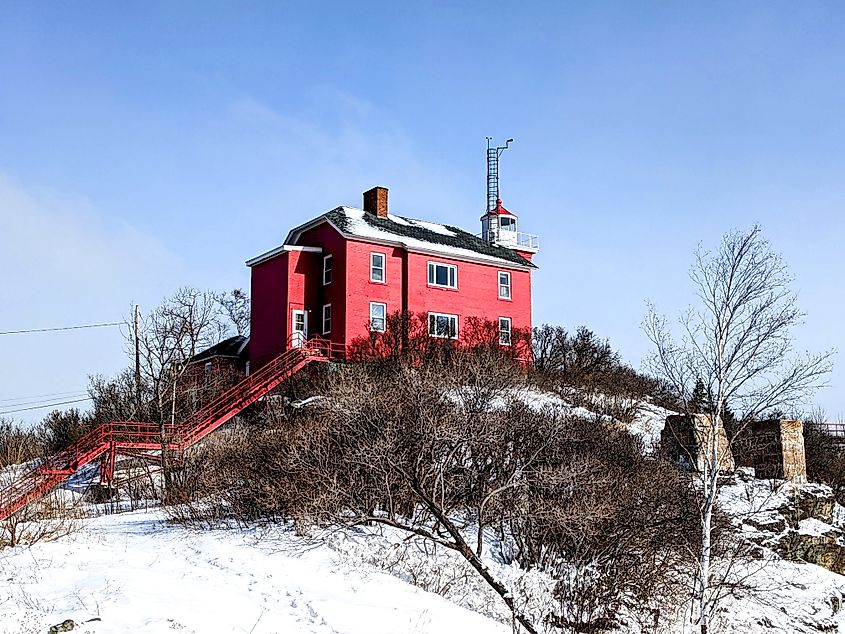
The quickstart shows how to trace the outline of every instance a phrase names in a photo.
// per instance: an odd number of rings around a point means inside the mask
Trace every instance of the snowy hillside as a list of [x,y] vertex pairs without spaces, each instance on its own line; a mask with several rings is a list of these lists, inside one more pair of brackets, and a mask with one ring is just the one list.
[[327,545],[319,546],[286,530],[194,532],[166,525],[158,512],[135,512],[86,520],[81,532],[56,542],[5,550],[0,555],[0,631],[4,634],[46,633],[49,627],[70,618],[79,622],[98,617],[103,620],[79,626],[74,632],[105,634],[221,633],[279,634],[285,632],[359,634],[474,632],[504,634],[510,629],[370,566],[360,564]]
[[[464,633],[505,634],[512,629],[501,621],[506,613],[475,579],[464,576],[451,553],[421,554],[402,566],[427,586],[444,592],[452,601],[410,584],[407,572],[395,577],[384,570],[406,544],[396,535],[362,531],[329,532],[317,539],[297,536],[292,528],[192,531],[168,525],[158,511],[141,511],[86,519],[80,532],[55,542],[4,550],[0,556],[0,631],[4,634],[45,633],[50,626],[70,618],[79,623],[94,618],[102,619],[78,626],[73,632],[96,634],[223,633],[281,634],[286,633],[389,634]],[[845,631],[845,611],[835,609],[845,599],[845,578],[817,566],[776,560],[763,565],[754,583],[766,600],[742,593],[728,599],[722,613],[725,631],[747,633]],[[489,563],[505,578],[510,572],[490,559]],[[479,612],[495,613],[499,621]]]
[[[370,527],[299,535],[292,526],[255,527],[244,530],[193,531],[166,523],[162,510],[154,509],[80,519],[78,531],[56,541],[0,550],[0,634],[40,634],[69,618],[78,624],[74,633],[261,633],[414,634],[462,632],[504,634],[512,631],[506,606],[454,552],[408,540],[406,535],[389,529]],[[845,632],[845,577],[816,565],[782,559],[786,547],[794,551],[794,536],[816,537],[833,551],[845,543],[845,510],[834,503],[828,489],[814,485],[795,485],[754,479],[742,470],[723,491],[721,501],[736,527],[760,548],[760,560],[736,574],[756,573],[721,604],[718,619],[722,632],[773,633]],[[528,614],[549,602],[550,579],[506,562],[491,535],[485,546],[484,564],[511,588]],[[629,430],[642,439],[647,450],[656,447],[667,411],[644,403]],[[553,394],[527,389],[517,395],[535,408],[548,404],[588,418],[596,415],[585,409],[572,407]],[[96,477],[91,465],[63,490],[62,498],[79,500],[84,483]],[[679,615],[669,632],[684,632],[683,615]],[[624,623],[620,632],[640,633],[632,623]],[[808,497],[825,503],[799,503]]]

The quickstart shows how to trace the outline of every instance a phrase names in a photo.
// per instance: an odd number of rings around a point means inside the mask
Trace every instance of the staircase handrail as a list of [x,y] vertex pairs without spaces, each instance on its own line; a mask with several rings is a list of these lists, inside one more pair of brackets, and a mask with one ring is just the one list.
[[[291,336],[286,350],[177,424],[166,424],[163,429],[166,443],[177,450],[184,449],[202,438],[289,377],[310,361],[345,357],[345,348],[321,337],[314,337],[295,347]],[[36,462],[6,487],[0,490],[0,519],[6,518],[55,487],[79,468],[115,446],[128,447],[148,447],[161,437],[161,428],[154,423],[137,421],[110,421],[98,425],[65,448]]]

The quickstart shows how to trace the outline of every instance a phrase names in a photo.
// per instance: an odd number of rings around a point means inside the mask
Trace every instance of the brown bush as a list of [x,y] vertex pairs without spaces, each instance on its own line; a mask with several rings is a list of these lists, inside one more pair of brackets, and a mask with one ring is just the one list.
[[532,340],[533,366],[530,378],[541,388],[554,391],[573,405],[582,406],[594,412],[601,418],[608,416],[623,423],[631,423],[644,401],[650,401],[667,408],[677,410],[680,406],[677,398],[665,383],[638,372],[623,362],[607,341],[599,339],[593,332],[580,326],[574,334],[559,326],[542,325],[534,328]]
[[[514,388],[524,383],[525,375],[491,346],[473,350],[410,363],[345,365],[327,373],[325,397],[276,420],[278,424],[233,435],[225,446],[200,450],[186,460],[182,514],[172,518],[189,524],[294,520],[301,526],[379,523],[397,528],[458,552],[507,604],[528,631],[538,631],[513,594],[481,564],[484,532],[497,534],[514,546],[507,555],[527,568],[539,567],[559,580],[556,596],[562,607],[547,616],[551,627],[568,631],[595,631],[612,623],[626,601],[638,601],[652,610],[671,600],[685,579],[687,535],[696,535],[693,493],[674,468],[644,457],[637,441],[614,427],[567,416],[555,410],[536,411],[514,397]],[[590,576],[570,572],[591,570]]]
[[30,429],[26,429],[11,420],[0,419],[0,469],[13,465],[21,464],[42,456],[44,451],[43,441],[36,432]]
[[827,484],[833,488],[840,503],[845,503],[845,447],[838,438],[834,437],[823,428],[810,422],[804,426],[804,442],[807,473],[808,480]]
[[[74,531],[77,527],[75,520],[79,515],[80,511],[75,501],[63,496],[63,492],[58,491],[0,521],[0,548],[57,539]],[[44,447],[40,435],[33,430],[26,429],[10,421],[0,421],[0,490],[11,487],[27,468],[26,463],[41,458],[44,454]]]

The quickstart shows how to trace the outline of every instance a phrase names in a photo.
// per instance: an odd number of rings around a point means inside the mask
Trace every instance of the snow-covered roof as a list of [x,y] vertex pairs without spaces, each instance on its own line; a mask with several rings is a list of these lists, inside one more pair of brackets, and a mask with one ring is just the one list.
[[457,227],[409,218],[392,214],[382,217],[361,209],[343,206],[334,209],[311,221],[292,230],[284,244],[295,245],[303,232],[325,221],[330,223],[347,238],[397,244],[411,251],[433,252],[450,258],[488,261],[513,266],[536,268],[534,264],[512,249],[495,245]]

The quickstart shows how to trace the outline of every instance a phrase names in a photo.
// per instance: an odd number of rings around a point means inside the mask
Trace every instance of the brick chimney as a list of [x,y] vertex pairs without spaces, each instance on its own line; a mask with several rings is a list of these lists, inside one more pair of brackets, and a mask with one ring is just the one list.
[[385,187],[375,187],[363,193],[363,207],[364,211],[374,214],[380,217],[388,217],[388,189]]

